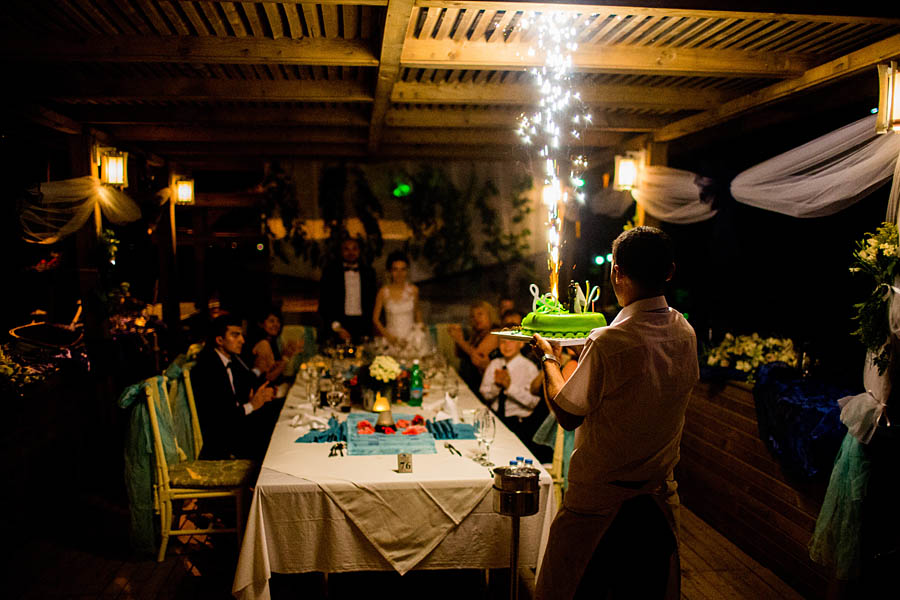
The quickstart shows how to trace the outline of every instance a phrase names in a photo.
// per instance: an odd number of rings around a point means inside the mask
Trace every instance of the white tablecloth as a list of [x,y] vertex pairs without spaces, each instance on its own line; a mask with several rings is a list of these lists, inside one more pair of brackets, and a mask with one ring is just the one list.
[[[492,506],[492,477],[488,469],[471,460],[477,449],[475,440],[452,440],[464,457],[453,455],[437,440],[437,455],[413,455],[413,474],[397,474],[397,456],[327,457],[332,444],[294,443],[300,432],[290,426],[291,419],[300,411],[291,393],[276,427],[255,488],[232,591],[238,598],[269,598],[268,581],[271,573],[338,572],[376,570],[449,569],[508,567],[512,519],[494,513]],[[539,514],[521,519],[520,566],[538,566],[555,509],[549,474],[541,469]],[[490,460],[501,466],[517,456],[532,457],[523,444],[499,422]],[[394,413],[420,413],[431,418],[442,404],[443,390],[437,387],[428,393],[421,409],[394,406]],[[459,410],[481,406],[464,384],[460,384]]]

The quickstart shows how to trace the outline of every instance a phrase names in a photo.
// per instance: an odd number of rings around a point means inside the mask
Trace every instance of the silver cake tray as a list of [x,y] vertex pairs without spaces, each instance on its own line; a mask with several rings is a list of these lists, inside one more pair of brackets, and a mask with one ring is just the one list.
[[[502,339],[508,339],[516,341],[529,342],[532,338],[532,334],[525,334],[518,331],[508,330],[501,330],[499,331],[492,331],[491,334],[497,336]],[[580,346],[586,344],[588,337],[572,338],[557,338],[542,336],[545,339],[560,346]]]

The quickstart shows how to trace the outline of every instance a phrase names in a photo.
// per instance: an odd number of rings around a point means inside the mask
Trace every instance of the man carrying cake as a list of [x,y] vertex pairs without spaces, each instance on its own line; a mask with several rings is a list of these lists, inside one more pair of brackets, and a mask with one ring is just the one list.
[[668,306],[662,290],[675,269],[671,239],[658,228],[638,227],[621,234],[613,243],[612,285],[622,310],[608,327],[594,329],[588,337],[574,374],[565,382],[559,368],[559,348],[535,333],[532,343],[541,356],[547,403],[565,430],[577,429],[569,473],[569,486],[561,508],[554,521],[538,579],[535,598],[561,600],[578,597],[604,597],[655,598],[680,597],[680,570],[676,544],[678,499],[672,471],[678,460],[684,415],[690,392],[699,377],[695,333],[681,314]]

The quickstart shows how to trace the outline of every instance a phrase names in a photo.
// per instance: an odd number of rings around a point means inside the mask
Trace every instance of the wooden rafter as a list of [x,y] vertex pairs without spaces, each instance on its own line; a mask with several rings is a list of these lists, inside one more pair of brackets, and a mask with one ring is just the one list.
[[391,99],[392,89],[399,73],[402,52],[407,30],[411,26],[410,17],[412,11],[414,0],[390,0],[385,18],[385,24],[382,41],[382,47],[375,89],[368,144],[369,150],[375,152],[379,146],[381,133],[384,127],[384,117]]
[[357,39],[346,40],[339,38],[270,39],[247,37],[128,36],[121,35],[78,39],[64,39],[56,36],[44,37],[3,38],[1,42],[3,56],[7,59],[37,61],[54,61],[64,57],[67,62],[111,62],[134,63],[177,62],[181,63],[274,64],[375,67],[380,63],[366,41]]
[[[514,130],[522,114],[521,110],[491,107],[486,108],[440,109],[427,107],[410,109],[391,108],[386,115],[386,126],[400,128],[423,127],[501,129]],[[593,115],[593,129],[599,131],[612,131],[633,132],[650,131],[664,125],[668,120],[655,115],[610,115],[600,111]]]
[[[704,50],[677,48],[642,48],[615,46],[581,46],[573,55],[573,70],[588,73],[623,73],[692,76],[743,77],[764,77],[783,78],[797,76],[809,68],[812,63],[809,57],[783,54],[721,50]],[[472,42],[453,44],[437,40],[407,40],[400,62],[406,67],[421,68],[524,70],[544,63],[539,55],[529,56],[528,44],[503,44],[483,42]]]
[[114,138],[127,141],[195,142],[250,143],[264,142],[281,143],[365,143],[366,138],[365,128],[331,127],[269,127],[265,128],[259,127],[238,128],[233,126],[222,127],[159,125],[115,125],[106,128]]
[[659,142],[670,141],[721,123],[738,115],[756,109],[785,98],[791,95],[853,75],[865,69],[869,69],[881,62],[900,56],[900,34],[857,51],[809,70],[799,77],[791,80],[778,83],[724,103],[705,112],[674,122],[654,132],[653,140]]
[[300,80],[296,81],[230,80],[184,78],[150,79],[76,79],[57,78],[52,81],[37,82],[32,85],[32,93],[36,96],[71,102],[140,101],[179,100],[285,102],[372,102],[371,90],[364,83],[357,81]]
[[[398,81],[393,88],[392,101],[398,103],[437,104],[529,105],[536,104],[538,99],[533,85],[525,83],[505,84],[451,83],[425,84]],[[651,108],[671,110],[704,110],[714,107],[729,98],[726,93],[711,89],[700,90],[665,87],[614,85],[589,85],[580,92],[582,100],[590,106],[637,108]]]
[[368,127],[369,120],[360,109],[352,105],[346,105],[325,107],[309,106],[285,108],[273,107],[253,107],[245,106],[237,108],[201,106],[118,106],[77,105],[67,108],[67,114],[85,123],[116,125],[155,124],[212,124],[244,126],[278,126],[323,125],[339,127]]

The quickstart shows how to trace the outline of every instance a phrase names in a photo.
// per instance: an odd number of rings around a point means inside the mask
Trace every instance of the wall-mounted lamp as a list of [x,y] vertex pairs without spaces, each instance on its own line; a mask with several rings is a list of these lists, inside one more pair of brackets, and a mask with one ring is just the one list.
[[900,72],[896,61],[890,61],[890,63],[877,65],[879,80],[879,101],[876,122],[876,133],[886,133],[890,131],[900,131]]
[[127,176],[127,153],[118,151],[112,148],[100,149],[100,175],[102,183],[109,185],[127,187],[128,183]]
[[643,165],[643,151],[636,152],[632,151],[623,156],[618,154],[615,158],[615,171],[613,187],[618,191],[627,191],[632,189],[637,185],[640,174],[640,170]]
[[176,198],[176,202],[180,204],[193,204],[195,200],[194,195],[194,180],[190,179],[181,179],[175,181]]

